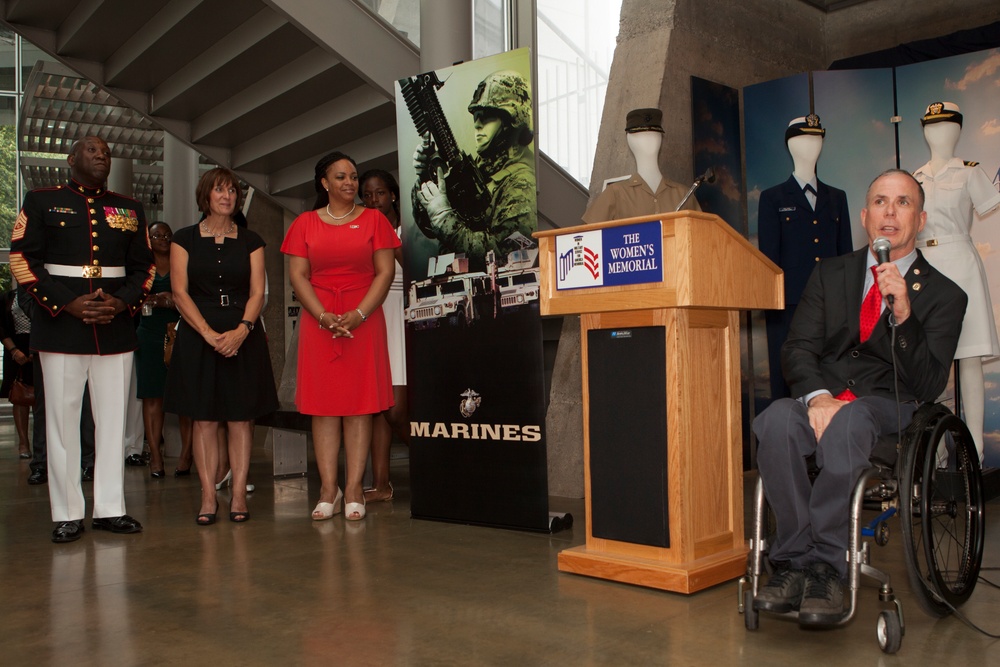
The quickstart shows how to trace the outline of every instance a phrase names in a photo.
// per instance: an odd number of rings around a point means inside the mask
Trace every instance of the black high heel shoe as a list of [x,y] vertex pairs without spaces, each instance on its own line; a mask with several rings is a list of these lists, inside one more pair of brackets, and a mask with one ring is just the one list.
[[162,469],[158,471],[151,470],[150,473],[151,478],[157,479],[161,479],[165,477],[165,471],[166,470]]
[[191,466],[186,469],[181,469],[177,468],[173,473],[174,477],[181,477],[190,476],[191,472]]
[[215,523],[218,510],[218,501],[216,504],[215,512],[210,513],[206,513],[197,515],[196,520],[197,525],[202,526],[207,526],[211,525]]

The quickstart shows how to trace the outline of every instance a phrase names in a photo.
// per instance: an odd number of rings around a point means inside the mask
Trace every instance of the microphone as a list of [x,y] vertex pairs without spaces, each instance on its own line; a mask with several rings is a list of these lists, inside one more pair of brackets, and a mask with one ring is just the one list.
[[675,209],[675,212],[680,211],[684,205],[695,191],[701,185],[705,182],[710,184],[715,182],[716,178],[713,167],[709,167],[703,174],[697,177],[681,201]]
[[[891,247],[891,243],[886,237],[877,237],[872,243],[872,249],[875,253],[879,263],[880,264],[888,263],[890,261],[889,256]],[[894,296],[890,293],[886,298],[890,308],[894,302]]]

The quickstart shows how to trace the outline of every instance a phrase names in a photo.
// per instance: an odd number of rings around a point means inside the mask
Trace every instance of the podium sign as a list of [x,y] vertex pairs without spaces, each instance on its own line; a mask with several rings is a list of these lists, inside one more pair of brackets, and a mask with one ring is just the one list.
[[[586,544],[559,553],[559,570],[688,594],[742,575],[745,569],[740,379],[739,310],[783,308],[783,272],[717,216],[698,212],[681,212],[601,223],[539,233],[542,315],[579,314],[581,323],[586,514]],[[559,272],[569,247],[581,236],[584,253],[595,232],[615,236],[620,229],[659,227],[662,273],[657,281],[559,288]]]
[[556,237],[557,276],[556,289],[574,289],[659,282],[663,280],[662,247],[662,232],[659,220],[639,224],[605,228],[572,234],[564,234]]

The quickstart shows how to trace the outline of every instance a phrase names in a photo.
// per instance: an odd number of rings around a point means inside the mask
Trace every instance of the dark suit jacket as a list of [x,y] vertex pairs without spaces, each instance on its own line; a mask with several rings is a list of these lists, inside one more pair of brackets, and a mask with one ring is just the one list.
[[843,191],[817,180],[817,201],[815,212],[794,177],[790,176],[786,182],[764,190],[761,194],[758,210],[758,242],[761,252],[783,269],[786,304],[793,305],[798,303],[811,273],[821,259],[842,255],[853,251],[849,212],[846,195]]
[[[824,260],[817,266],[809,280],[792,322],[788,338],[782,349],[782,367],[793,398],[800,398],[814,391],[825,389],[836,395],[848,387],[859,397],[875,395],[894,398],[891,334],[887,307],[868,341],[860,342],[860,313],[868,247],[848,255]],[[967,303],[966,294],[953,282],[933,268],[918,251],[918,257],[905,277],[912,310],[911,316],[897,327],[895,347],[899,380],[899,401],[935,401],[946,386]]]

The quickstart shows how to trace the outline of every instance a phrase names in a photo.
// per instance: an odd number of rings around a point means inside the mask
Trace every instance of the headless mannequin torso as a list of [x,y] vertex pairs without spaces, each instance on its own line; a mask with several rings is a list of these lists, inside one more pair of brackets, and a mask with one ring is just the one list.
[[627,143],[635,159],[636,165],[636,172],[649,187],[652,192],[656,192],[663,178],[658,163],[658,157],[662,141],[662,133],[653,131],[630,133],[626,135]]
[[816,166],[823,147],[823,138],[819,136],[798,136],[788,139],[787,146],[794,163],[793,174],[800,180],[805,183],[812,181],[816,174]]

